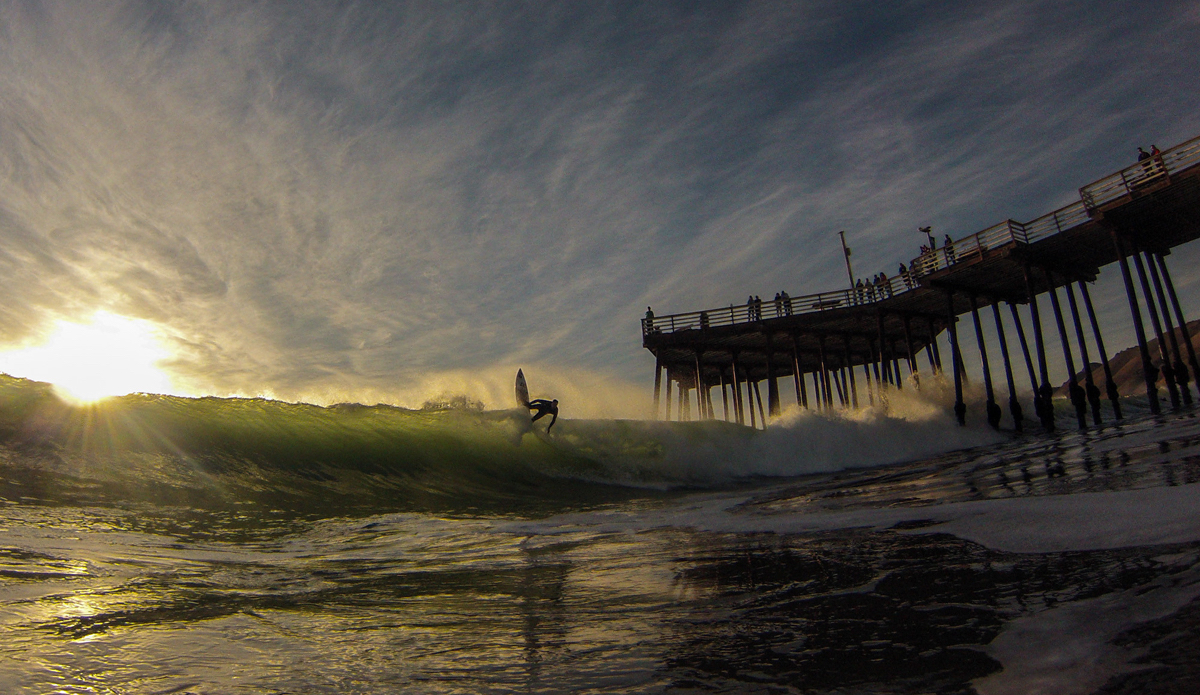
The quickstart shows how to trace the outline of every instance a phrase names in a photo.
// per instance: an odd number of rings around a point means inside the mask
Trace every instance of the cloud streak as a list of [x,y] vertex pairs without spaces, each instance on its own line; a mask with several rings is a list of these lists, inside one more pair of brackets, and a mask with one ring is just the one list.
[[171,372],[184,393],[265,394],[297,399],[414,401],[425,385],[480,380],[476,393],[503,393],[498,374],[516,364],[543,370],[552,386],[609,381],[622,394],[650,368],[636,329],[646,303],[663,312],[718,306],[786,287],[793,295],[842,285],[835,231],[846,228],[864,275],[912,257],[920,223],[957,236],[1007,217],[1031,217],[1055,207],[1077,186],[1119,165],[1132,146],[1154,136],[1161,146],[1200,132],[1194,91],[1185,87],[1197,69],[1196,12],[1170,2],[1134,10],[1054,3],[1010,3],[983,10],[944,3],[720,3],[680,9],[661,4],[534,4],[129,3],[81,6],[71,3],[15,3],[0,12],[0,341],[12,346],[35,339],[56,321],[102,310],[153,321],[173,338]]

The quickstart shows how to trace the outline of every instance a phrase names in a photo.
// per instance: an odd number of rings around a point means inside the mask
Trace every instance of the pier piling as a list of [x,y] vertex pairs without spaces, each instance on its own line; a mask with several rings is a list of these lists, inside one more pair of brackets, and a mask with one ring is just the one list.
[[1166,342],[1155,300],[1151,290],[1141,257],[1135,244],[1133,246],[1132,255],[1144,296],[1148,313],[1158,342],[1159,354],[1162,366],[1157,369],[1165,378],[1165,384],[1174,409],[1178,409],[1181,405],[1181,401],[1177,386],[1174,379],[1174,369],[1167,349]]
[[986,398],[985,406],[988,423],[994,428],[998,428],[1001,417],[1001,410],[996,402],[995,398],[987,351],[977,305],[977,297],[971,293],[969,300],[981,362],[981,367],[983,372]]
[[1163,285],[1154,256],[1148,252],[1144,252],[1144,256],[1154,288],[1165,332],[1167,336],[1171,354],[1171,368],[1170,377],[1176,385],[1183,403],[1190,406],[1193,402],[1188,384],[1187,369],[1183,362],[1182,355],[1171,316],[1171,312],[1164,292]]
[[1017,432],[1023,432],[1023,413],[1018,398],[1005,331],[1001,317],[998,300],[993,300],[991,305],[1005,371],[1006,381],[1009,394],[1009,409],[1014,422],[1014,427]]
[[1078,285],[1092,328],[1100,359],[1105,376],[1105,383],[1106,394],[1114,411],[1114,418],[1118,420],[1123,418],[1119,396],[1118,388],[1113,378],[1111,369],[1101,331],[1099,327],[1086,283],[1078,281]]
[[1072,316],[1077,341],[1083,366],[1085,383],[1084,387],[1086,399],[1090,405],[1093,417],[1093,424],[1098,425],[1102,424],[1101,413],[1100,392],[1094,381],[1093,371],[1074,292],[1069,280],[1064,286],[1067,295],[1068,303]]
[[[1176,247],[1200,238],[1200,143],[1200,137],[1167,149],[1157,161],[1163,172],[1148,183],[1144,165],[1136,162],[1079,189],[1078,200],[1023,224],[1011,219],[921,254],[907,263],[902,275],[858,287],[792,297],[767,304],[756,302],[659,317],[648,310],[641,324],[643,343],[655,361],[654,417],[716,419],[713,387],[720,387],[724,418],[745,424],[747,405],[751,427],[764,426],[782,410],[778,379],[793,378],[798,406],[825,410],[859,405],[856,367],[862,366],[867,397],[873,405],[887,405],[889,388],[902,389],[909,377],[916,388],[922,387],[917,356],[924,349],[934,375],[944,372],[939,344],[945,331],[955,383],[955,416],[965,423],[965,392],[972,374],[965,369],[956,319],[971,311],[987,397],[987,420],[996,427],[1002,419],[990,362],[979,302],[991,303],[1015,427],[1023,424],[1004,318],[998,302],[1008,302],[1034,397],[1034,410],[1047,432],[1056,427],[1050,374],[1067,367],[1067,390],[1081,425],[1102,423],[1099,369],[1093,370],[1092,354],[1098,355],[1114,417],[1122,417],[1118,389],[1087,287],[1106,266],[1119,265],[1134,326],[1150,410],[1161,412],[1157,378],[1164,375],[1173,407],[1197,402],[1189,386],[1200,377],[1200,365],[1164,257]],[[1050,365],[1040,312],[1040,296],[1049,294],[1065,362]],[[1067,326],[1057,289],[1065,286],[1073,331]],[[1077,285],[1093,329],[1089,339],[1075,293]],[[1032,345],[1016,303],[1028,303]],[[1144,317],[1148,319],[1160,347],[1151,356]],[[763,407],[761,382],[766,380],[768,409]],[[1082,358],[1082,374],[1076,369],[1075,354]]]
[[1175,289],[1165,261],[1164,254],[1158,253],[1156,257],[1172,305],[1189,358],[1192,381],[1196,382],[1200,395],[1200,365],[1197,361],[1196,353],[1192,342],[1186,320],[1179,304]]

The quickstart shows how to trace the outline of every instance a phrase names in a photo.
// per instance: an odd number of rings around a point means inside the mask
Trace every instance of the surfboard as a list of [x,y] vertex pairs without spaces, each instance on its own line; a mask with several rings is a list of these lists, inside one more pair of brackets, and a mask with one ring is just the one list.
[[515,389],[515,394],[518,407],[527,407],[529,402],[529,395],[527,383],[522,370],[519,369],[516,376]]

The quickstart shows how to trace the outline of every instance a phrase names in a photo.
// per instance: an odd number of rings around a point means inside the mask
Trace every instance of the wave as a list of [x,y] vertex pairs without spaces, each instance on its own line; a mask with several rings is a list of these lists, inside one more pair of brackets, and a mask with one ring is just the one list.
[[0,491],[5,498],[78,504],[143,503],[194,506],[256,504],[321,513],[350,509],[527,515],[669,493],[676,490],[729,485],[756,478],[799,475],[898,462],[1004,440],[1004,436],[977,425],[959,429],[946,415],[936,388],[921,397],[895,395],[888,411],[871,408],[826,415],[794,410],[773,421],[765,432],[723,422],[661,422],[630,420],[560,420],[550,437],[522,411],[412,410],[384,405],[341,404],[327,407],[251,398],[194,398],[141,394],[109,399],[90,406],[72,406],[58,399],[49,385],[0,375],[0,461],[6,481]]

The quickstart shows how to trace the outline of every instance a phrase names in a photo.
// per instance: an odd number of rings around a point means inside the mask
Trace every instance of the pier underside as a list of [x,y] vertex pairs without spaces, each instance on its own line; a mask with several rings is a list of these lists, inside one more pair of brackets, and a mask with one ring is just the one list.
[[[1173,317],[1159,278],[1171,282],[1162,258],[1175,247],[1200,238],[1200,141],[1200,137],[1080,189],[1080,201],[1024,224],[1010,220],[912,260],[905,275],[884,280],[882,284],[660,317],[648,316],[643,322],[643,343],[683,398],[699,385],[698,402],[709,403],[708,389],[729,384],[768,380],[773,412],[778,410],[778,379],[813,374],[816,389],[826,391],[831,374],[835,387],[849,389],[844,373],[839,383],[838,370],[873,364],[877,385],[900,384],[899,361],[917,371],[916,357],[924,351],[932,368],[941,369],[935,338],[948,328],[978,332],[978,320],[994,321],[1003,338],[1000,304],[1027,305],[1034,300],[1030,319],[1045,381],[1042,323],[1047,322],[1047,306],[1039,321],[1036,298],[1048,294],[1055,313],[1047,325],[1053,330],[1055,320],[1067,341],[1073,317],[1080,352],[1087,350],[1073,288],[1078,288],[1092,313],[1085,283],[1094,281],[1102,268],[1121,262],[1134,320],[1141,324],[1139,306],[1146,306],[1160,334],[1158,315],[1169,325]],[[1009,308],[1023,348],[1029,350],[1020,317]],[[1129,271],[1131,259],[1136,265],[1143,293],[1140,305],[1134,297],[1139,286]],[[1144,257],[1159,291],[1152,293],[1141,264]],[[1059,301],[1062,294],[1070,301],[1071,316],[1064,320]],[[1168,368],[1183,358],[1177,345],[1175,359],[1162,359]],[[1093,316],[1093,351],[1101,337]],[[807,401],[802,384],[797,383],[797,401]],[[1007,345],[1003,363],[1012,380]],[[991,402],[991,374],[984,374]],[[952,348],[957,350],[960,336],[951,335]],[[965,324],[957,319],[977,311]]]

